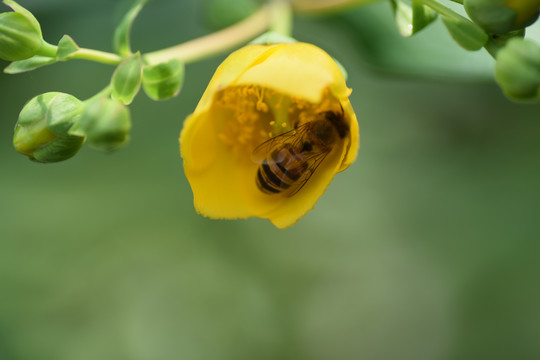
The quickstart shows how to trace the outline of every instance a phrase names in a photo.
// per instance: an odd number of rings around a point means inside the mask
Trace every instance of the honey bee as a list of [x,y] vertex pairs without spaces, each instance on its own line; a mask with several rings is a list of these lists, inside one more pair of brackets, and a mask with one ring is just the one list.
[[258,146],[253,153],[253,159],[261,165],[257,168],[256,183],[261,192],[268,194],[284,194],[289,197],[299,192],[339,141],[345,137],[349,131],[349,127],[345,120],[343,108],[341,112],[327,111],[319,113],[315,119],[298,126],[294,129],[269,139]]

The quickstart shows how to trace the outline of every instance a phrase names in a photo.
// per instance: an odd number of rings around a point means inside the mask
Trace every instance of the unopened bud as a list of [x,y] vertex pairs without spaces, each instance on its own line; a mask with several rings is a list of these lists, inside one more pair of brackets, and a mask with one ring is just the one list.
[[80,117],[83,107],[81,101],[71,95],[57,92],[50,92],[39,95],[28,102],[21,111],[15,130],[13,142],[15,149],[20,153],[28,156],[33,160],[40,162],[56,162],[68,159],[77,153],[84,142],[84,137],[71,135],[69,131]]
[[505,47],[498,51],[496,61],[495,74],[497,82],[501,87],[507,96],[516,100],[538,100],[540,93],[540,46],[533,41],[519,38],[514,38],[509,40]]
[[22,14],[17,12],[0,13],[0,58],[9,61],[15,61],[27,59],[35,55],[42,45],[42,38],[40,32],[29,19]]
[[472,20],[478,24],[490,33],[501,34],[507,33],[511,31],[522,29],[533,23],[538,18],[540,6],[540,0],[465,0],[464,5],[465,9]]
[[131,126],[130,114],[127,107],[117,100],[106,97],[100,97],[87,101],[84,111],[80,120],[76,127],[71,132],[75,134],[82,134],[86,135],[89,142],[93,147],[103,150],[108,151],[114,150],[126,144],[129,139],[129,133]]
[[184,77],[184,64],[175,59],[168,62],[155,65],[147,66],[143,68],[143,79],[142,77],[143,88],[146,94],[153,100],[161,100],[171,98],[177,95],[181,89]]

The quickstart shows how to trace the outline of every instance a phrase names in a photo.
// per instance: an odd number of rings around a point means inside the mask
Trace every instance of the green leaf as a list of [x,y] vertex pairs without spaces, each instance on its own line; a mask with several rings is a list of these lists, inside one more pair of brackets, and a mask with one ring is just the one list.
[[[463,49],[451,38],[442,22],[437,21],[430,25],[429,31],[423,31],[412,37],[404,38],[396,31],[394,18],[388,12],[388,2],[375,2],[369,6],[352,8],[348,11],[326,18],[326,23],[334,28],[337,33],[336,37],[346,38],[352,40],[348,50],[350,54],[349,58],[356,57],[361,65],[375,71],[395,75],[420,77],[440,80],[465,81],[485,81],[493,78],[493,59],[485,51],[467,52]],[[321,38],[321,41],[332,41],[329,34],[326,38]]]
[[10,7],[16,12],[21,14],[27,18],[32,24],[37,31],[40,37],[42,37],[42,35],[41,28],[39,23],[32,13],[14,1],[12,0],[3,0],[4,4],[5,4]]
[[390,3],[392,3],[396,25],[397,25],[398,29],[402,36],[407,37],[411,36],[413,33],[412,19],[413,15],[412,12],[412,8],[407,4],[400,0],[394,1],[394,0]]
[[481,49],[488,40],[488,36],[482,28],[476,24],[464,18],[461,19],[453,17],[442,16],[443,22],[453,39],[461,46],[467,50],[474,51]]
[[120,23],[115,30],[113,40],[113,46],[116,52],[121,56],[126,57],[132,54],[130,44],[130,33],[132,24],[135,19],[141,10],[148,0],[136,0],[126,14],[125,14]]
[[79,47],[72,38],[68,35],[64,35],[59,42],[56,54],[56,58],[59,60],[66,60],[67,57],[72,54],[79,50]]
[[142,64],[140,52],[137,53],[126,59],[118,66],[111,79],[112,91],[111,97],[120,101],[126,105],[130,104],[140,89],[142,77]]
[[152,100],[161,100],[171,98],[175,96],[179,93],[183,83],[184,75],[184,64],[177,60],[173,59],[168,62],[143,67],[142,84],[145,92]]
[[413,24],[413,34],[418,32],[430,24],[437,19],[438,13],[426,6],[417,1],[413,0],[412,3],[413,21],[412,26]]
[[394,12],[395,21],[399,31],[405,37],[412,36],[424,28],[435,20],[437,16],[437,13],[431,9],[415,1],[412,2],[412,6],[410,6],[402,0],[392,0],[392,4]]
[[38,56],[33,56],[33,57],[23,60],[13,62],[4,69],[4,73],[11,74],[16,74],[29,71],[34,70],[40,67],[52,64],[56,62],[56,59],[48,57]]

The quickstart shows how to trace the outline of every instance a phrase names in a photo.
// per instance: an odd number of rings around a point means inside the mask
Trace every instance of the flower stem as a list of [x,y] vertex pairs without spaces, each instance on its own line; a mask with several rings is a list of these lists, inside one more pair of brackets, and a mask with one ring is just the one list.
[[295,13],[326,13],[341,10],[361,4],[359,3],[365,4],[369,2],[374,2],[378,0],[329,0],[325,1],[303,0],[290,0]]
[[272,4],[272,23],[269,30],[288,37],[292,36],[292,21],[293,17],[291,5],[288,0],[274,0]]
[[274,3],[263,6],[254,14],[242,21],[220,31],[168,48],[148,53],[143,56],[145,60],[148,64],[155,64],[170,61],[168,60],[176,59],[184,63],[188,63],[193,62],[225,52],[229,50],[244,44],[265,31],[271,26]]
[[[111,53],[92,49],[80,48],[75,52],[67,56],[64,60],[77,59],[83,59],[107,64],[116,65],[120,63],[124,59],[118,55]],[[43,41],[42,47],[41,47],[36,55],[53,58],[56,58],[56,54],[58,47],[47,42]]]
[[[288,0],[274,0],[267,5],[262,6],[259,10],[244,20],[220,31],[175,46],[145,54],[144,59],[146,63],[151,64],[166,62],[173,59],[177,59],[184,63],[190,63],[228,51],[245,43],[269,29],[282,35],[290,36],[292,29],[292,10]],[[82,59],[113,65],[119,64],[123,58],[117,54],[85,48],[81,48],[64,58],[65,60]],[[40,55],[55,58],[57,46],[44,42]]]
[[76,59],[81,59],[93,61],[102,63],[107,64],[114,65],[118,64],[124,59],[118,55],[111,53],[92,49],[80,48],[75,52],[67,56],[65,60]]
[[48,57],[55,58],[57,49],[57,46],[51,44],[43,40],[42,43],[41,47],[38,51],[36,55]]
[[[418,0],[418,2],[422,3],[427,6],[429,7],[441,15],[449,18],[453,18],[461,21],[465,20],[466,21],[470,21],[459,14],[435,0]],[[455,1],[458,2],[460,1]]]

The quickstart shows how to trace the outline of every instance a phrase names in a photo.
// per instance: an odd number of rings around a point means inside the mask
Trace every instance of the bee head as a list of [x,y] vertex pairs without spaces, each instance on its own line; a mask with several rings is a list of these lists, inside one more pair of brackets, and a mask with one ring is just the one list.
[[340,137],[340,138],[344,138],[347,134],[349,130],[349,126],[348,125],[345,121],[345,116],[342,106],[341,108],[341,113],[339,113],[332,111],[326,111],[322,113],[324,116],[326,120],[327,120],[332,124],[333,124],[338,133]]

